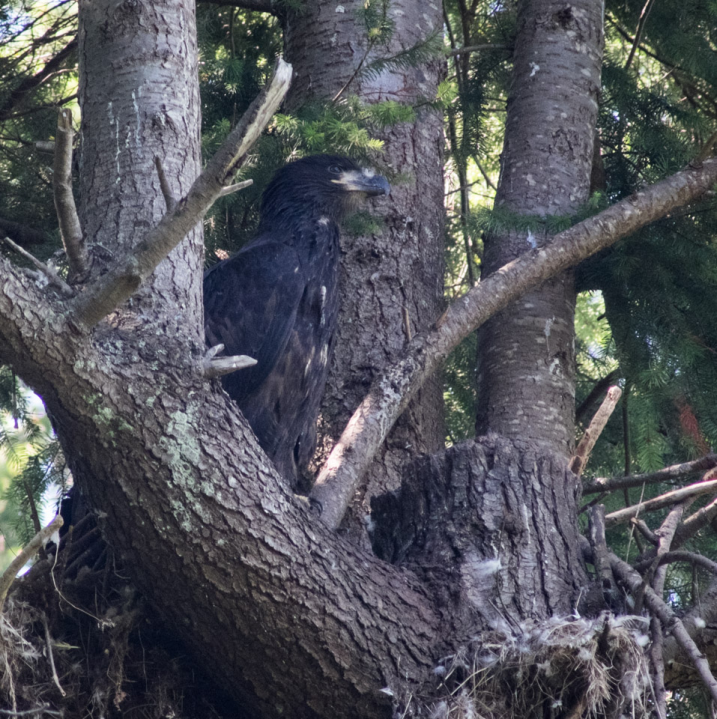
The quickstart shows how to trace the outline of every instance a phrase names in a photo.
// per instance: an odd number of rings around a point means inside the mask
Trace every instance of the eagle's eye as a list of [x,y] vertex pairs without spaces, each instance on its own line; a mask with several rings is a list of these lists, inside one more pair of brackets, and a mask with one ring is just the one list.
[[329,172],[337,175],[341,173],[341,170],[339,166],[335,165],[329,167]]

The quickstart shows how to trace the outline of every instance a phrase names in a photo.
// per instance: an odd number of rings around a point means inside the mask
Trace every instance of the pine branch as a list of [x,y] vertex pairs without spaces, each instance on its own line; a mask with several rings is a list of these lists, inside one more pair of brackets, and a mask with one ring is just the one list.
[[547,245],[531,250],[492,274],[451,305],[431,331],[417,335],[407,346],[403,358],[382,372],[352,417],[321,471],[311,496],[322,508],[322,519],[330,527],[337,528],[367,468],[393,425],[416,392],[447,356],[468,334],[529,289],[678,208],[701,197],[717,180],[717,160],[708,160],[699,168],[689,168],[633,195],[555,236]]
[[224,190],[225,184],[234,174],[282,102],[291,81],[292,67],[279,58],[273,76],[189,190],[188,194],[151,230],[128,257],[124,258],[84,291],[72,304],[71,319],[88,328],[95,325],[134,293],[157,266],[200,220]]

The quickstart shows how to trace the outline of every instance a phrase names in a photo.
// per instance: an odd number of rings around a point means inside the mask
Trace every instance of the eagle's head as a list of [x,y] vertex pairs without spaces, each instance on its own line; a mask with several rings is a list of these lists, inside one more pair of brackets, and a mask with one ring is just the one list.
[[349,158],[331,155],[314,155],[291,162],[277,172],[263,194],[261,209],[261,225],[290,221],[295,217],[316,214],[338,220],[361,203],[365,198],[389,194],[390,186],[386,179],[371,169],[361,167]]

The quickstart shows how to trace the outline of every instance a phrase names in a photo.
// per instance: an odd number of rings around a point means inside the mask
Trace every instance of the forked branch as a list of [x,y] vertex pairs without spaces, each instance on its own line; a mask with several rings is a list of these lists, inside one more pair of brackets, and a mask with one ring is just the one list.
[[712,188],[717,179],[717,160],[706,160],[701,167],[689,168],[629,197],[598,214],[557,235],[546,245],[527,252],[492,274],[451,305],[432,330],[415,336],[405,349],[404,357],[381,373],[352,417],[320,473],[311,497],[322,507],[322,519],[330,527],[337,528],[369,465],[391,428],[416,392],[461,340],[495,314],[533,287],[676,209],[695,200]]
[[223,191],[226,184],[237,170],[281,103],[289,87],[292,74],[292,66],[279,58],[273,76],[189,190],[188,194],[177,203],[144,238],[130,255],[122,259],[77,298],[73,303],[71,313],[73,320],[88,328],[95,325],[120,304],[130,297],[159,264],[184,238],[201,219]]

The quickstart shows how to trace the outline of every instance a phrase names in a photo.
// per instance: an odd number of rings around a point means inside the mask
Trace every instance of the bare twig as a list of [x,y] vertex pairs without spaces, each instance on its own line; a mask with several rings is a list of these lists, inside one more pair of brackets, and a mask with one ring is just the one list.
[[634,41],[625,65],[625,70],[629,69],[630,65],[631,65],[638,47],[639,47],[645,24],[654,5],[655,0],[647,0],[642,10],[636,30]]
[[209,162],[183,199],[179,201],[173,211],[166,214],[155,228],[149,232],[130,255],[120,261],[75,299],[72,310],[73,319],[81,325],[92,327],[132,295],[157,266],[200,220],[220,195],[228,179],[233,176],[281,103],[288,89],[292,73],[291,66],[279,58],[272,78],[252,104],[219,150]]
[[54,201],[62,239],[70,269],[70,282],[82,280],[87,275],[87,259],[82,230],[74,199],[72,188],[72,165],[73,143],[72,113],[70,109],[59,109],[58,118],[53,171],[53,179]]
[[588,516],[589,520],[589,533],[593,556],[593,562],[597,575],[600,580],[603,594],[609,593],[613,593],[615,589],[615,584],[610,563],[605,534],[605,507],[601,503],[591,508]]
[[14,242],[9,237],[0,238],[3,241],[16,252],[32,263],[46,278],[50,285],[58,289],[65,297],[72,297],[75,293],[71,287],[61,279],[54,270],[47,265],[43,263]]
[[[650,571],[655,573],[651,584],[657,597],[663,596],[667,565],[661,565],[661,557],[668,553],[678,524],[686,508],[695,499],[689,499],[672,508],[667,517],[657,531],[658,540],[655,561]],[[665,672],[663,652],[663,632],[659,617],[652,616],[650,626],[652,641],[649,652],[653,668],[653,684],[655,696],[655,704],[661,719],[665,719],[667,714],[667,692],[665,686]]]
[[[644,595],[645,604],[652,614],[659,618],[666,632],[671,632],[676,641],[691,660],[704,684],[708,690],[713,701],[717,701],[717,682],[713,676],[708,662],[695,643],[680,620],[671,609],[650,587],[646,587]],[[611,553],[610,560],[613,571],[628,587],[632,592],[637,592],[641,589],[643,582],[639,574],[628,564]]]
[[639,531],[642,536],[653,545],[657,546],[659,542],[659,538],[648,526],[644,521],[633,517],[630,521],[632,526]]
[[583,419],[597,401],[615,381],[619,376],[619,370],[613,370],[608,375],[597,381],[593,388],[585,399],[580,404],[576,410],[576,422],[582,423]]
[[712,521],[717,515],[717,498],[694,513],[684,521],[677,531],[673,542],[673,546],[678,547],[682,546],[698,532]]
[[0,613],[2,611],[7,594],[17,574],[24,566],[39,550],[50,537],[59,530],[63,523],[62,515],[57,515],[53,521],[40,532],[35,535],[25,548],[19,553],[0,577]]
[[0,715],[4,716],[17,717],[33,716],[35,717],[42,714],[53,716],[62,717],[62,712],[51,710],[50,705],[46,704],[30,709],[19,711],[0,709]]
[[245,355],[222,357],[215,356],[224,349],[224,344],[219,344],[209,349],[206,353],[202,361],[202,372],[203,376],[209,379],[215,378],[242,369],[253,366],[257,364],[257,360]]
[[717,142],[717,131],[715,131],[708,139],[702,147],[695,158],[691,161],[693,165],[698,165],[712,155],[713,148]]
[[167,213],[171,213],[174,209],[176,205],[176,200],[171,191],[160,157],[156,156],[155,159],[155,166],[160,184],[160,188],[164,198],[167,211]]
[[585,431],[576,449],[575,454],[572,458],[569,465],[570,470],[579,477],[588,461],[591,452],[599,436],[602,432],[617,404],[622,394],[622,390],[618,386],[613,386],[608,391],[606,396],[597,412],[595,414],[589,426]]
[[611,513],[606,516],[606,525],[610,527],[629,521],[640,513],[655,511],[678,503],[690,498],[696,497],[704,494],[717,493],[717,479],[705,482],[699,482],[664,494],[654,498]]
[[[659,558],[659,564],[660,566],[672,563],[681,562],[689,563],[695,566],[701,567],[714,574],[717,575],[717,562],[697,553],[683,550],[673,550],[663,554]],[[643,572],[650,568],[653,563],[653,559],[647,559],[633,565],[638,572]]]
[[250,186],[254,183],[252,179],[247,179],[247,180],[230,185],[223,188],[219,196],[226,196]]
[[458,343],[493,315],[533,287],[675,209],[702,196],[717,181],[717,160],[708,160],[699,168],[689,168],[647,188],[557,235],[547,244],[523,254],[483,280],[450,306],[432,331],[416,335],[406,348],[404,356],[381,373],[352,417],[321,471],[311,497],[323,507],[322,520],[330,527],[337,528],[367,468],[393,425],[416,392]]
[[43,621],[45,632],[46,645],[48,660],[50,664],[53,680],[59,691],[62,697],[66,696],[66,693],[60,683],[56,670],[52,648],[52,640],[47,619],[43,614]]
[[604,478],[599,478],[590,483],[583,486],[583,494],[589,494],[605,492],[659,482],[663,482],[717,467],[717,454],[709,454],[699,459],[689,462],[670,466],[656,472],[608,479]]

